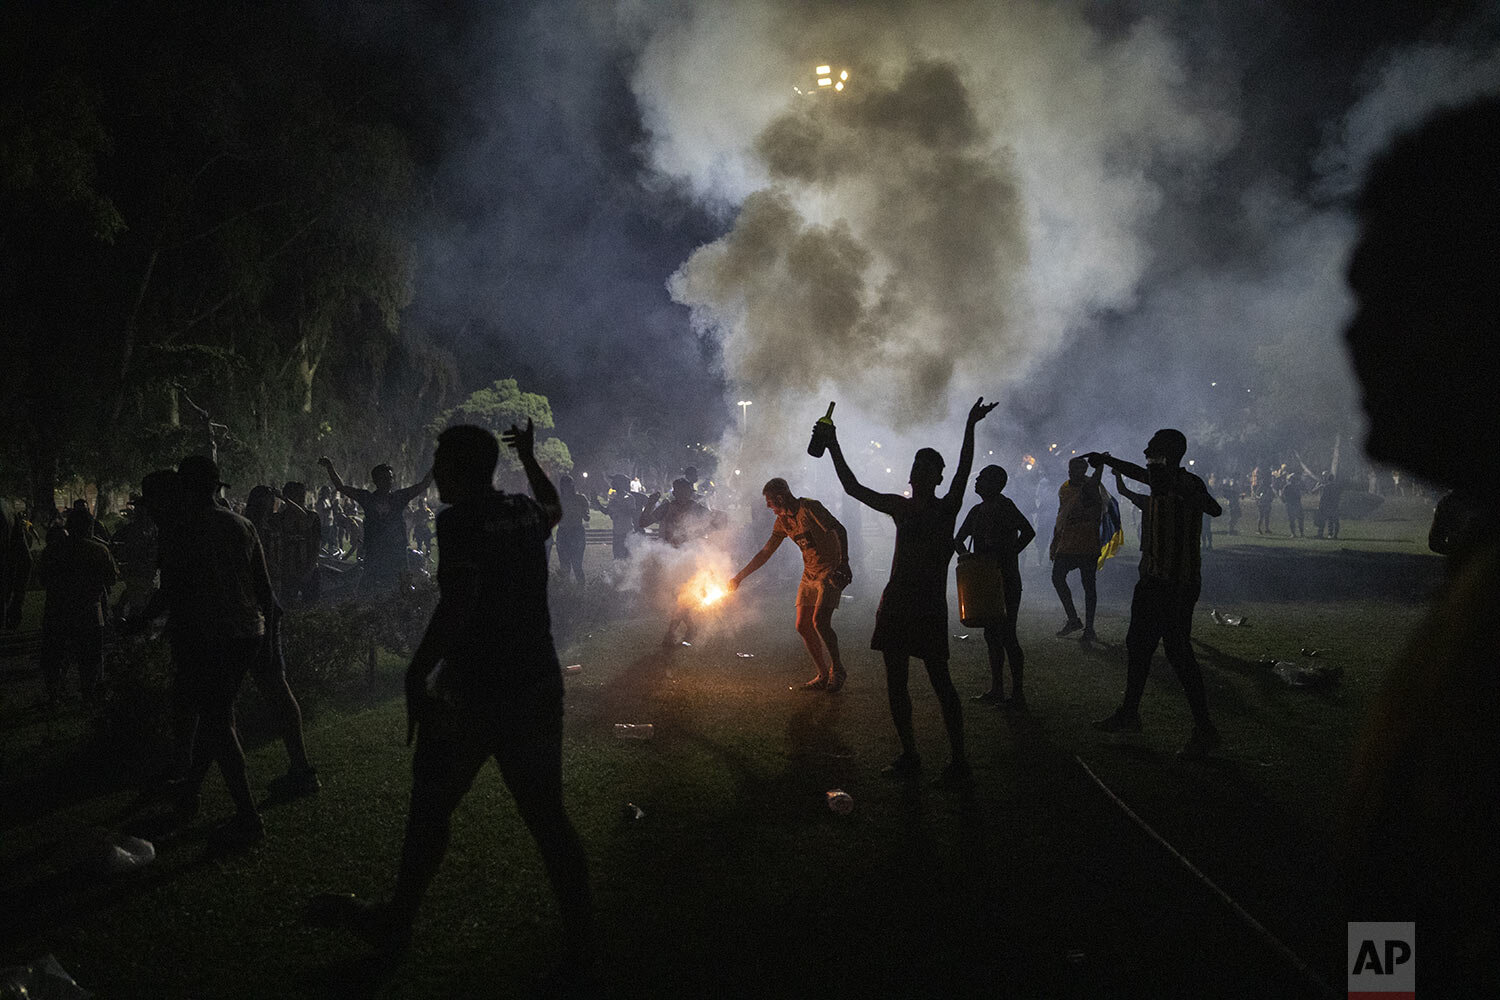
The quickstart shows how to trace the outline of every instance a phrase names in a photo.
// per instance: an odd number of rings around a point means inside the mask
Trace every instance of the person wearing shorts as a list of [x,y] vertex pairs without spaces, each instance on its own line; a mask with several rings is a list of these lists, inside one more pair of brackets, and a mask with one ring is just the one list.
[[849,565],[847,533],[842,523],[817,500],[795,497],[785,479],[773,478],[762,488],[766,505],[776,516],[770,537],[763,547],[729,583],[730,591],[736,590],[745,578],[763,566],[784,540],[790,537],[803,552],[804,569],[797,593],[795,627],[813,659],[818,674],[800,686],[802,690],[836,693],[843,688],[847,676],[840,657],[838,639],[831,622],[842,592],[853,579]]

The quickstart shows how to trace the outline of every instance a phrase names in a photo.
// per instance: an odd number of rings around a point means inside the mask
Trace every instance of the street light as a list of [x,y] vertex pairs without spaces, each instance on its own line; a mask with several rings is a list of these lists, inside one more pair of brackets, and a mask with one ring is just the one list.
[[746,430],[748,406],[753,405],[753,401],[747,400],[741,400],[736,403],[741,409],[742,413],[742,436],[745,434]]

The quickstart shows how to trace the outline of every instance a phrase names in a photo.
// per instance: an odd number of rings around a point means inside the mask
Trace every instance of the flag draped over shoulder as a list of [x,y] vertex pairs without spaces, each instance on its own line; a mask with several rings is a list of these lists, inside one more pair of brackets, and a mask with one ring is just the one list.
[[1101,546],[1097,567],[1102,568],[1106,560],[1114,556],[1123,545],[1124,535],[1119,503],[1117,498],[1105,492],[1106,501],[1100,523],[1100,542]]

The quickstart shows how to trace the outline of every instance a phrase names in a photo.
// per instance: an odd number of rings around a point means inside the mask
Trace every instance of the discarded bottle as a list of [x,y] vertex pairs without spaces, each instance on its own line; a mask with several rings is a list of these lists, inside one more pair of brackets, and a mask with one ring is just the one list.
[[826,796],[827,804],[830,810],[839,815],[848,815],[854,807],[854,800],[848,793],[841,789],[835,788],[827,791]]
[[105,865],[110,874],[120,874],[138,869],[153,862],[156,857],[154,846],[148,841],[132,836],[126,836],[119,843],[111,845],[105,860]]
[[821,458],[825,452],[835,427],[832,418],[835,403],[831,401],[826,414],[816,422],[807,448],[808,455],[817,458]]
[[564,674],[569,675],[577,674],[581,672],[583,668],[581,664],[571,664],[563,667],[562,670]]
[[616,739],[650,740],[654,734],[654,728],[652,724],[634,724],[618,723],[613,726]]

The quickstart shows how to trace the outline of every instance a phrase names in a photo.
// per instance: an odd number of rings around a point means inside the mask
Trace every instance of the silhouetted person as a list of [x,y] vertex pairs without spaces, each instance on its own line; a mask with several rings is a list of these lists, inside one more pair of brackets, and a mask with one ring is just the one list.
[[[285,578],[272,573],[271,582],[278,607],[277,612],[267,616],[265,638],[250,668],[255,685],[276,720],[288,758],[288,771],[277,783],[277,791],[285,795],[301,795],[316,792],[321,786],[316,770],[310,763],[306,753],[300,708],[287,680],[280,611]],[[281,549],[285,539],[275,528],[277,498],[269,486],[255,486],[247,499],[244,516],[255,529],[269,566],[283,565],[287,554]]]
[[1461,567],[1468,555],[1480,548],[1485,540],[1496,537],[1497,532],[1489,526],[1491,502],[1471,488],[1461,488],[1448,492],[1436,505],[1428,538],[1429,550],[1448,557],[1450,574]]
[[151,518],[145,514],[140,495],[132,495],[127,505],[124,524],[116,531],[111,544],[111,551],[125,585],[114,612],[114,619],[125,619],[146,609],[154,590],[157,567],[157,529]]
[[1294,537],[1305,537],[1303,497],[1303,489],[1300,473],[1290,472],[1282,488],[1281,495],[1288,520],[1290,534]]
[[611,491],[606,501],[595,500],[595,506],[610,519],[612,531],[612,556],[614,560],[624,560],[630,558],[628,541],[631,534],[637,530],[637,522],[643,510],[645,497],[639,493],[633,492],[629,478],[621,474],[609,475]]
[[433,512],[426,498],[418,498],[411,531],[413,548],[418,551],[424,556],[430,556],[434,532],[432,521],[433,517]]
[[[980,471],[973,485],[982,502],[969,511],[954,540],[955,552],[965,553],[965,542],[972,538],[972,551],[978,556],[993,560],[1003,583],[1006,609],[1005,620],[983,625],[991,676],[991,687],[973,700],[1026,709],[1023,681],[1024,655],[1017,636],[1016,625],[1022,590],[1022,582],[1019,569],[1019,555],[1035,537],[1035,530],[1012,500],[1002,494],[1009,478],[1006,470],[997,465],[989,465]],[[1012,694],[1008,700],[1004,694],[1003,674],[1007,658],[1010,665]]]
[[819,501],[795,496],[784,478],[771,478],[763,488],[764,505],[776,515],[769,539],[758,553],[730,580],[729,590],[736,591],[743,580],[764,565],[785,538],[790,538],[802,551],[804,567],[795,602],[795,626],[814,662],[817,675],[800,687],[805,690],[824,690],[836,694],[845,684],[847,675],[840,657],[838,638],[832,626],[832,616],[838,605],[842,591],[853,578],[847,558],[847,535],[843,525]]
[[1258,489],[1254,496],[1258,512],[1257,534],[1272,534],[1271,518],[1275,496],[1271,487],[1268,483],[1252,489]]
[[19,628],[22,610],[32,568],[32,559],[26,536],[24,519],[21,513],[13,509],[8,501],[0,497],[0,627],[9,632]]
[[560,908],[565,939],[561,977],[588,975],[596,946],[585,852],[564,808],[562,778],[563,684],[550,630],[543,542],[562,515],[559,495],[535,459],[531,421],[525,430],[513,426],[504,439],[518,454],[535,498],[498,492],[490,485],[499,454],[494,434],[476,426],[453,426],[439,434],[433,470],[444,508],[437,517],[440,600],[407,671],[408,739],[416,732],[411,802],[395,891],[389,903],[369,904],[346,897],[321,900],[324,915],[342,921],[379,949],[400,949],[409,941],[421,901],[446,852],[452,815],[485,762],[493,756],[521,817],[535,839]]
[[270,517],[269,530],[276,535],[278,553],[275,563],[269,567],[282,607],[291,607],[318,601],[321,591],[319,560],[323,535],[323,523],[318,514],[307,506],[307,489],[300,481],[287,481],[282,489],[280,506]]
[[338,475],[330,459],[325,456],[319,459],[335,489],[358,504],[364,515],[361,550],[364,567],[360,590],[367,595],[386,594],[396,586],[400,574],[406,567],[406,554],[409,542],[404,510],[414,498],[426,492],[434,480],[430,471],[419,482],[399,490],[393,489],[394,471],[386,464],[377,465],[371,471],[372,491],[347,486]]
[[1242,513],[1241,497],[1238,479],[1229,479],[1224,482],[1227,498],[1227,508],[1229,520],[1228,535],[1237,535],[1237,525]]
[[1326,537],[1337,540],[1341,527],[1341,504],[1344,487],[1342,481],[1332,473],[1325,473],[1318,488],[1319,498],[1319,507],[1317,521],[1317,537]]
[[845,492],[873,509],[893,517],[897,530],[889,581],[881,597],[870,647],[883,653],[890,711],[903,751],[883,772],[895,777],[913,777],[922,769],[912,722],[912,704],[908,688],[910,657],[921,658],[941,707],[952,756],[937,782],[943,786],[966,787],[973,781],[963,739],[962,704],[948,670],[947,570],[954,555],[953,536],[973,458],[975,425],[999,404],[984,404],[981,397],[969,411],[958,463],[948,492],[940,499],[935,492],[943,477],[943,459],[937,451],[924,447],[916,453],[909,475],[912,497],[879,493],[861,484],[847,463],[832,428],[828,428],[828,450]]
[[573,478],[568,475],[561,475],[559,481],[559,493],[563,511],[562,519],[557,525],[556,544],[560,566],[560,573],[565,579],[571,571],[578,585],[585,582],[583,560],[586,544],[586,528],[590,513],[587,498],[576,490]]
[[80,694],[85,702],[94,702],[102,669],[103,636],[109,589],[117,579],[117,568],[106,544],[90,535],[92,519],[87,510],[75,508],[68,511],[65,531],[57,538],[50,538],[36,571],[47,592],[42,625],[41,668],[48,700],[55,702],[62,697],[68,652],[75,653],[79,670]]
[[[674,482],[670,500],[658,503],[660,493],[652,492],[636,524],[642,530],[654,524],[661,524],[661,539],[676,549],[690,542],[705,537],[712,527],[712,515],[708,508],[696,500],[691,481],[685,478],[677,478]],[[690,642],[696,632],[691,606],[676,600],[676,595],[668,595],[672,608],[662,642],[662,647],[673,647],[680,628],[683,642]]]
[[1182,685],[1194,718],[1194,730],[1179,756],[1185,759],[1200,759],[1220,744],[1220,735],[1208,716],[1204,678],[1191,646],[1192,616],[1201,589],[1200,522],[1203,515],[1220,516],[1221,508],[1200,478],[1179,466],[1188,444],[1180,430],[1159,429],[1145,446],[1146,468],[1104,453],[1092,457],[1118,474],[1149,485],[1147,497],[1126,490],[1124,495],[1143,510],[1141,574],[1133,595],[1127,639],[1127,684],[1121,705],[1109,716],[1093,724],[1100,731],[1141,731],[1139,706],[1149,674],[1151,660],[1159,643]]
[[[1056,635],[1062,637],[1082,629],[1084,642],[1097,639],[1094,629],[1097,600],[1096,577],[1101,546],[1099,536],[1104,507],[1104,492],[1100,482],[1103,467],[1098,467],[1089,476],[1087,460],[1082,456],[1069,459],[1069,476],[1058,489],[1058,507],[1049,553],[1053,565],[1051,580],[1067,617]],[[1079,571],[1085,600],[1085,620],[1079,620],[1066,575],[1074,570]]]
[[264,829],[251,796],[244,755],[235,726],[234,703],[245,674],[251,669],[264,641],[268,623],[278,612],[262,548],[252,523],[214,501],[223,484],[215,463],[205,456],[190,456],[179,464],[178,475],[183,507],[181,523],[161,534],[161,587],[168,611],[168,626],[181,696],[198,717],[191,766],[177,806],[178,820],[187,821],[198,813],[200,788],[210,765],[216,761],[238,812],[225,831],[234,838],[248,841],[261,838]]
[[[1405,475],[1480,497],[1489,512],[1500,492],[1500,401],[1493,376],[1500,367],[1500,197],[1494,174],[1500,159],[1500,99],[1491,97],[1464,108],[1442,112],[1413,133],[1401,137],[1371,167],[1357,207],[1363,231],[1349,264],[1348,281],[1357,305],[1346,336],[1368,419],[1367,451],[1372,459],[1404,469]],[[1434,996],[1489,996],[1492,991],[1495,946],[1500,937],[1500,752],[1495,723],[1500,716],[1500,643],[1493,620],[1500,593],[1500,547],[1492,530],[1469,552],[1404,650],[1393,658],[1355,751],[1345,827],[1355,889],[1348,919],[1415,921],[1421,945],[1421,991]]]

